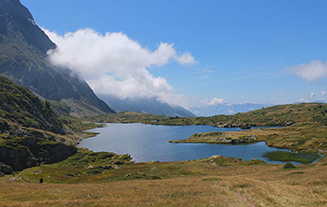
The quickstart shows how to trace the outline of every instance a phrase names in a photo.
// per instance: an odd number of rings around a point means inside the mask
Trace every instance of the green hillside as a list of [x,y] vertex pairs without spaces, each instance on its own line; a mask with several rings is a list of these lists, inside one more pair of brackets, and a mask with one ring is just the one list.
[[48,163],[59,162],[76,153],[76,148],[72,146],[79,138],[64,122],[60,120],[60,117],[53,112],[48,102],[43,102],[30,91],[23,87],[19,86],[7,78],[0,76],[0,174],[7,173],[38,165],[42,163]]
[[27,89],[23,87],[17,85],[9,79],[0,76],[0,100],[1,104],[0,109],[0,117],[4,126],[5,126],[7,122],[14,123],[20,125],[24,127],[30,127],[50,131],[57,134],[65,134],[65,128],[63,124],[59,119],[59,118],[51,109],[48,103],[40,101],[34,94]]
[[172,118],[164,120],[160,120],[155,124],[162,125],[208,125],[220,127],[238,127],[242,125],[263,126],[283,126],[290,125],[295,122],[312,122],[327,123],[327,119],[326,115],[327,111],[327,104],[321,103],[302,103],[298,104],[280,105],[276,106],[268,107],[257,110],[244,113],[240,113],[233,115],[219,115],[208,117],[194,117],[176,118]]

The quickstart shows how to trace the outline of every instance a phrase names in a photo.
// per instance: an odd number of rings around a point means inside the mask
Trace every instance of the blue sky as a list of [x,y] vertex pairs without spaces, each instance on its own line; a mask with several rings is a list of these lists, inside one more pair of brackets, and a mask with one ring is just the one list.
[[[81,29],[89,28],[101,35],[120,32],[150,51],[156,51],[161,43],[172,44],[177,54],[162,65],[157,63],[149,64],[146,68],[151,77],[162,77],[166,82],[162,84],[171,86],[173,93],[183,97],[190,97],[188,103],[184,102],[179,105],[186,107],[192,107],[189,102],[209,103],[214,97],[224,102],[236,104],[244,102],[268,104],[276,104],[291,103],[302,101],[326,100],[327,55],[327,1],[319,0],[264,0],[208,0],[204,1],[196,0],[183,0],[179,1],[165,0],[140,0],[130,1],[122,0],[118,1],[104,0],[20,0],[30,10],[37,24],[42,27],[61,35]],[[191,54],[195,61],[190,64],[183,64],[179,61],[174,61],[184,54]],[[117,74],[118,79],[125,78]]]

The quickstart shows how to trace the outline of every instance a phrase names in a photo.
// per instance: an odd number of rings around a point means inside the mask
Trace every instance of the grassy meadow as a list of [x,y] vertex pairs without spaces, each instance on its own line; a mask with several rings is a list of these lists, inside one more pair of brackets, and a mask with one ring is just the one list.
[[[141,163],[124,165],[119,168],[99,174],[89,176],[90,179],[69,184],[70,177],[61,183],[55,183],[43,173],[45,182],[41,184],[37,182],[39,177],[29,177],[29,172],[23,172],[15,176],[23,179],[16,181],[8,181],[8,176],[0,180],[0,206],[133,206],[238,206],[242,207],[257,206],[327,206],[327,180],[326,176],[327,162],[323,160],[315,164],[305,165],[299,165],[291,169],[283,169],[283,165],[272,165],[256,160],[246,162],[233,158],[226,158],[218,156],[201,160],[185,162],[163,163]],[[36,171],[44,168],[39,167],[26,170],[24,171]]]

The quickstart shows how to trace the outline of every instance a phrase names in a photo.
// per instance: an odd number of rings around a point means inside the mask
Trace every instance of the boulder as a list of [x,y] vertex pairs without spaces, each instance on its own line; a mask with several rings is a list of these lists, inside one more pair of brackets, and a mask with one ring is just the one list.
[[240,127],[240,129],[251,129],[251,125],[247,124],[241,124]]
[[290,121],[286,123],[286,126],[291,126],[297,122]]
[[0,172],[2,172],[4,174],[11,174],[13,172],[13,168],[12,167],[1,162],[0,163]]

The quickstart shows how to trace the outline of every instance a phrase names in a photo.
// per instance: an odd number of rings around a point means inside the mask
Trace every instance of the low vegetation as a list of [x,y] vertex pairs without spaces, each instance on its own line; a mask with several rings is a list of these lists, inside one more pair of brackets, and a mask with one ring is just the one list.
[[291,161],[304,164],[312,163],[314,161],[320,158],[320,155],[315,153],[303,152],[298,153],[281,151],[272,151],[274,152],[269,152],[265,154],[264,153],[264,157],[268,158],[269,160],[274,161],[289,162]]

